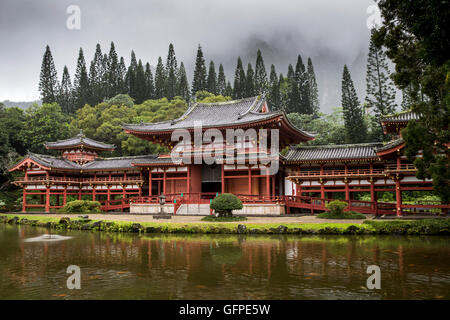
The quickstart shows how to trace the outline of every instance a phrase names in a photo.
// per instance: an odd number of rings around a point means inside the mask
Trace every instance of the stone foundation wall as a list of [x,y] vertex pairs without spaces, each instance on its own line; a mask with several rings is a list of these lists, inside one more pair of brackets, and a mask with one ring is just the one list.
[[[280,204],[244,204],[244,208],[240,210],[234,210],[232,214],[247,215],[285,215],[285,206]],[[205,216],[210,214],[209,204],[182,204],[178,210],[176,215],[198,215]],[[160,204],[131,204],[130,209],[130,213],[147,214],[158,214],[160,211]],[[174,204],[165,204],[164,207],[164,212],[172,214],[174,213]]]
[[[159,214],[160,212],[160,205],[158,204],[131,204],[130,207],[130,213],[145,214]],[[163,209],[165,213],[168,213],[173,214],[174,212],[174,204],[165,204]]]

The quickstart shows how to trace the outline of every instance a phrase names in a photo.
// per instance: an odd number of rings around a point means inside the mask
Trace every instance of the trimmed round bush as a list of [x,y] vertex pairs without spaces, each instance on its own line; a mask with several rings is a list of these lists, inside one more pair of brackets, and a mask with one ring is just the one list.
[[101,212],[100,206],[101,208],[101,206],[100,202],[96,201],[80,200],[76,200],[68,202],[67,202],[65,206],[61,209],[62,212],[69,213],[97,213]]
[[347,202],[342,201],[338,200],[335,200],[328,203],[327,207],[330,211],[330,214],[333,215],[342,215],[344,211],[344,209],[348,206]]
[[232,194],[228,193],[223,193],[225,194],[221,194],[214,198],[210,205],[211,209],[215,210],[219,217],[231,217],[232,215],[232,210],[238,210],[243,208],[243,205],[240,199],[236,196]]

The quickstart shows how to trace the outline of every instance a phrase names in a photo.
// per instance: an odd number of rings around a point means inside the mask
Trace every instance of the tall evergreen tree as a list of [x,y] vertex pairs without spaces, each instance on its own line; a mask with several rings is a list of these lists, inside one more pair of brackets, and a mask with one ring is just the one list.
[[294,70],[293,66],[290,63],[288,67],[287,82],[288,86],[287,90],[286,113],[290,113],[295,112],[302,114],[306,113],[305,112],[302,107],[301,102],[299,95],[299,91],[297,78],[297,74]]
[[270,76],[268,99],[269,107],[273,110],[280,110],[280,90],[277,73],[275,67],[272,63],[271,67]]
[[144,68],[141,60],[139,59],[138,65],[136,73],[136,96],[134,97],[137,104],[141,104],[145,99],[147,95],[147,90],[145,74]]
[[364,115],[357,96],[356,91],[347,66],[344,65],[342,80],[342,105],[345,124],[346,134],[346,139],[347,143],[357,143],[366,141],[367,133],[367,129],[366,125],[364,121]]
[[250,97],[255,96],[256,92],[255,87],[255,77],[253,69],[251,63],[248,63],[246,81],[245,96],[248,97]]
[[387,57],[382,47],[376,45],[373,38],[374,30],[372,30],[367,63],[366,82],[366,95],[365,102],[367,106],[375,115],[375,124],[372,129],[375,131],[374,138],[381,140],[384,138],[383,132],[380,122],[379,124],[380,117],[394,113],[396,108],[395,101],[395,90],[389,77],[390,73],[387,61]]
[[190,100],[190,96],[189,87],[187,76],[183,62],[181,62],[180,67],[178,71],[178,75],[177,84],[178,84],[177,95],[182,97],[186,100],[184,101],[188,101]]
[[228,97],[232,97],[233,95],[233,89],[230,82],[228,80],[227,84],[224,94],[224,96]]
[[220,64],[219,69],[218,77],[217,82],[217,93],[221,95],[225,96],[226,87],[227,83],[226,84],[226,79],[223,66],[224,65]]
[[258,48],[257,55],[255,69],[255,91],[259,94],[260,94],[266,91],[268,87],[267,73],[266,72],[264,63],[261,51]]
[[117,93],[124,94],[128,92],[128,90],[127,85],[125,80],[127,71],[124,59],[125,58],[121,57],[120,60],[118,67],[118,88],[119,92]]
[[233,98],[236,99],[244,98],[245,97],[246,85],[246,75],[243,67],[241,58],[239,57],[238,56],[236,71],[235,69],[235,74],[233,90]]
[[74,81],[73,95],[74,101],[74,111],[75,111],[82,107],[89,102],[90,93],[89,80],[84,56],[82,48],[80,48],[79,53]]
[[154,98],[154,90],[155,92],[153,77],[150,66],[150,65],[147,61],[145,69],[145,87],[146,89],[145,100],[152,99]]
[[302,60],[301,55],[298,55],[295,71],[295,80],[297,84],[298,93],[297,96],[299,100],[298,103],[299,107],[298,108],[298,112],[302,114],[313,114],[313,109],[310,102],[310,88],[309,81],[305,66]]
[[288,97],[289,89],[288,80],[284,77],[282,73],[280,73],[278,83],[280,98],[279,106],[279,110],[284,110],[282,111],[288,112],[288,101],[289,101]]
[[136,56],[133,50],[132,49],[130,63],[125,78],[125,83],[128,90],[128,95],[129,93],[130,97],[135,98],[136,96],[136,81],[137,63]]
[[66,65],[64,68],[61,82],[59,87],[59,91],[57,99],[58,104],[60,105],[63,112],[67,113],[71,113],[74,111],[73,104],[72,86],[70,76]]
[[49,46],[47,45],[43,58],[41,68],[39,85],[39,89],[43,103],[51,103],[56,101],[58,90],[58,84],[57,73]]
[[212,61],[210,61],[209,70],[208,72],[207,83],[208,86],[207,91],[214,94],[215,96],[217,93],[217,79],[214,62]]
[[158,99],[165,97],[166,97],[166,82],[167,76],[165,68],[163,64],[162,59],[163,58],[159,57],[155,73],[155,98]]
[[193,96],[199,91],[207,90],[207,72],[204,58],[201,46],[199,44],[197,53],[195,66],[193,79],[192,86],[192,94]]
[[166,72],[167,76],[166,85],[166,96],[170,101],[176,95],[177,87],[177,77],[178,69],[177,62],[174,49],[172,42],[169,46],[167,59],[166,66]]
[[309,88],[310,105],[312,109],[313,114],[317,115],[319,113],[320,109],[320,104],[319,100],[318,87],[315,74],[314,69],[311,58],[308,58],[307,67],[307,73]]
[[111,42],[111,46],[107,60],[107,69],[106,73],[107,79],[107,96],[112,97],[120,93],[120,79],[119,62],[115,47],[113,42]]
[[103,87],[104,89],[104,58],[101,49],[100,44],[96,44],[96,49],[93,60],[91,62],[89,74],[90,91],[90,97],[89,101],[92,106],[98,103],[103,100],[104,96]]

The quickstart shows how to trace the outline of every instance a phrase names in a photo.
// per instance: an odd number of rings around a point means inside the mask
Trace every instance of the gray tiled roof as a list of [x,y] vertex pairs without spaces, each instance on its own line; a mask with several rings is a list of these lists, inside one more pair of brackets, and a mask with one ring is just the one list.
[[402,122],[419,119],[419,115],[418,114],[411,111],[405,111],[403,112],[398,113],[391,115],[385,116],[380,119],[381,122]]
[[[270,119],[283,114],[282,112],[272,112],[260,113],[265,98],[260,96],[225,102],[215,103],[195,103],[179,118],[174,120],[154,123],[130,124],[124,124],[122,128],[139,132],[147,132],[168,131],[176,129],[183,129],[194,128],[194,122],[197,121],[201,122],[202,127],[210,127],[243,124]],[[311,134],[304,133],[306,136]]]
[[402,139],[395,139],[397,140],[393,140],[384,145],[381,146],[376,149],[376,152],[380,152],[391,149],[404,143],[404,140]]
[[292,147],[285,156],[286,161],[317,161],[337,160],[366,159],[376,159],[377,157],[375,150],[378,147],[382,146],[382,143],[366,143],[364,144],[329,145],[302,147]]
[[51,149],[55,149],[66,148],[74,146],[78,146],[81,145],[97,149],[104,150],[114,150],[115,146],[110,144],[106,144],[98,141],[93,140],[84,136],[82,132],[76,136],[68,139],[63,140],[59,140],[55,142],[46,142],[45,144],[46,148]]
[[63,158],[46,155],[30,153],[27,157],[46,167],[54,169],[82,170],[117,169],[121,169],[132,168],[134,163],[138,162],[149,163],[167,162],[167,160],[159,158],[157,155],[148,155],[138,156],[122,157],[100,158],[82,165],[76,163]]

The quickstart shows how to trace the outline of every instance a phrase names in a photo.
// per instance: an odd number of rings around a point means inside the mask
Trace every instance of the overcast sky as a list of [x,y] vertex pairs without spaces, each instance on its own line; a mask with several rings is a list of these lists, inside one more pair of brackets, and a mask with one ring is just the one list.
[[[278,73],[286,75],[288,63],[295,65],[297,55],[301,54],[305,63],[308,56],[312,58],[316,70],[322,111],[328,111],[339,104],[341,75],[344,62],[348,65],[357,88],[360,100],[364,99],[366,58],[370,32],[367,27],[368,7],[374,4],[373,0],[205,0],[150,0],[144,1],[94,0],[0,0],[0,100],[25,101],[39,99],[38,84],[41,63],[46,44],[50,46],[60,79],[64,65],[68,66],[72,81],[79,47],[83,48],[88,64],[92,58],[96,43],[100,43],[104,53],[109,51],[110,42],[114,41],[118,53],[128,64],[131,50],[134,49],[138,58],[155,66],[159,55],[165,60],[169,43],[173,42],[178,62],[184,62],[191,83],[194,61],[198,44],[202,45],[207,64],[211,58],[218,65],[223,62],[228,78],[231,82],[238,54],[242,57],[245,67],[249,61],[254,65],[257,48],[261,48],[268,73],[272,62],[276,65]],[[81,13],[81,29],[69,30],[65,24],[70,15],[66,11],[71,4],[79,6]]]

